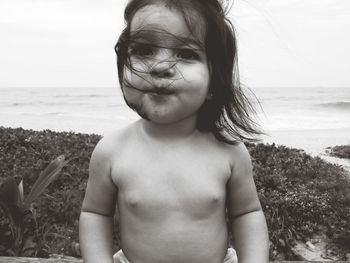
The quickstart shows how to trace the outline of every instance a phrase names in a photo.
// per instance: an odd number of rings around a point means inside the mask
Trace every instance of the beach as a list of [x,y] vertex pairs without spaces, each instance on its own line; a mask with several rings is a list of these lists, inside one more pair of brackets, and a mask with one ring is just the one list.
[[329,149],[326,148],[331,147],[338,145],[350,145],[350,129],[348,128],[338,129],[319,129],[311,130],[313,129],[297,130],[281,130],[267,131],[269,136],[263,136],[263,142],[268,143],[274,143],[278,145],[283,145],[294,148],[301,149],[312,156],[317,156],[331,163],[337,164],[343,166],[346,170],[350,171],[350,160],[348,159],[333,157],[328,154]]

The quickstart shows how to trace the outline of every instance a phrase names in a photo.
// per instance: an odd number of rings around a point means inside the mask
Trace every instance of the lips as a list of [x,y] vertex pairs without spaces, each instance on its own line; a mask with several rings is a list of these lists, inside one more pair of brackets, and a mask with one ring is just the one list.
[[174,94],[174,91],[172,89],[162,88],[152,88],[154,89],[147,90],[146,93],[151,93],[159,95],[169,95]]
[[132,90],[136,90],[139,92],[146,94],[164,95],[170,95],[175,93],[175,91],[173,88],[165,87],[156,87],[156,86],[149,88],[142,89],[129,85],[125,87],[132,89]]

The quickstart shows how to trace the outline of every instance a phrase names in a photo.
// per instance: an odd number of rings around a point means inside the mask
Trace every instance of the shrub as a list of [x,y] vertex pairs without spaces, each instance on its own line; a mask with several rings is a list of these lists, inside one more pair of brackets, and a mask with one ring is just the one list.
[[350,201],[350,189],[349,174],[339,166],[328,163],[317,157],[312,157],[297,149],[291,149],[284,146],[258,144],[249,146],[254,166],[254,175],[259,195],[267,220],[270,238],[272,242],[270,255],[274,255],[273,251],[283,251],[290,259],[294,259],[290,249],[297,238],[306,240],[326,226],[327,234],[335,240],[340,239],[349,239],[350,231],[349,219],[350,215],[349,205]]
[[335,157],[342,158],[350,159],[350,145],[340,145],[342,146],[338,146],[330,147],[328,148],[329,152],[330,155]]
[[[312,157],[299,150],[281,146],[261,144],[248,144],[248,148],[252,157],[254,172],[254,176],[260,200],[267,219],[271,244],[271,259],[275,259],[276,252],[283,252],[290,261],[294,259],[290,249],[295,240],[306,240],[319,231],[326,229],[327,233],[334,241],[349,240],[350,232],[349,220],[350,216],[350,190],[349,175],[339,166],[330,164],[317,157]],[[52,253],[74,255],[70,248],[72,242],[78,242],[78,222],[81,204],[83,198],[88,176],[88,166],[90,157],[94,147],[101,137],[97,135],[76,134],[69,132],[58,133],[47,130],[39,132],[29,130],[4,128],[0,128],[0,185],[2,179],[6,177],[14,177],[18,182],[23,178],[25,191],[35,182],[35,176],[48,165],[50,160],[63,153],[69,161],[69,165],[63,168],[61,174],[48,188],[41,198],[34,203],[37,221],[31,223],[31,228],[27,231],[32,231],[42,242],[36,245],[37,256],[45,257]],[[8,244],[10,237],[6,234],[9,230],[8,223],[0,213],[0,244]],[[0,245],[0,255],[8,255],[6,250],[2,250]],[[120,240],[115,239],[117,248]]]

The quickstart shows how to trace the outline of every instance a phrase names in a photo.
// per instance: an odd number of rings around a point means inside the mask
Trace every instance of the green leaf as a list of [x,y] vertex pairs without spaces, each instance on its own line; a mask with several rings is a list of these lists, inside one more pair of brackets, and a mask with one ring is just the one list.
[[18,186],[19,196],[19,200],[18,205],[19,207],[23,207],[24,201],[24,195],[23,182],[23,178],[20,182],[20,184]]
[[30,205],[46,188],[55,178],[64,166],[66,165],[67,161],[65,161],[65,156],[61,155],[54,160],[46,167],[44,171],[40,173],[39,177],[35,183],[25,201],[24,205],[26,209],[28,209]]

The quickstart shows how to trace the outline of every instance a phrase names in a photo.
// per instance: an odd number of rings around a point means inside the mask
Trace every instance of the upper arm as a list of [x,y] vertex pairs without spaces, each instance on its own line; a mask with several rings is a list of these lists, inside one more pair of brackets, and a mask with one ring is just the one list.
[[110,143],[104,138],[97,144],[93,152],[90,160],[89,169],[89,177],[86,189],[85,197],[83,203],[82,207],[82,211],[87,212],[91,212],[108,216],[113,216],[113,212],[114,213],[117,195],[117,187],[113,182],[111,176],[112,155],[110,149]]
[[261,206],[258,198],[253,176],[251,159],[248,151],[243,143],[234,146],[231,153],[232,163],[231,171],[231,175],[227,183],[227,206],[230,218],[232,219],[244,214],[255,211],[261,210]]

